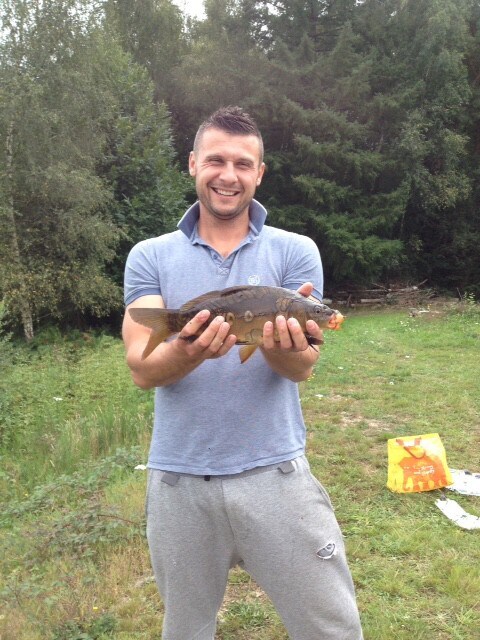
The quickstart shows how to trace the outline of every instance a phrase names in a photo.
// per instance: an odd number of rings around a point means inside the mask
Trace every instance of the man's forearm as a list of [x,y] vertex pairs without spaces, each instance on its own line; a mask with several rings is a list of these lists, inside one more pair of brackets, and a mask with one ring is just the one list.
[[300,382],[312,376],[313,368],[319,357],[318,347],[310,346],[304,351],[292,352],[289,353],[281,350],[268,350],[262,349],[262,352],[269,366],[278,374],[295,382]]
[[136,385],[143,389],[150,389],[155,387],[166,386],[178,382],[202,363],[205,358],[201,355],[194,357],[186,355],[184,351],[177,349],[177,339],[170,342],[163,343],[157,347],[153,353],[145,360],[140,359],[143,348],[133,347],[127,354],[127,363],[130,368],[133,380]]

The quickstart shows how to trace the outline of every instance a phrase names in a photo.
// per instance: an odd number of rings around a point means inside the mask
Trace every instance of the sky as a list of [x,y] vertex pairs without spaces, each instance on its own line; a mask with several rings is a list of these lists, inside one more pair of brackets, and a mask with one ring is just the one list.
[[174,0],[175,4],[185,13],[194,17],[200,18],[205,16],[203,5],[203,0]]

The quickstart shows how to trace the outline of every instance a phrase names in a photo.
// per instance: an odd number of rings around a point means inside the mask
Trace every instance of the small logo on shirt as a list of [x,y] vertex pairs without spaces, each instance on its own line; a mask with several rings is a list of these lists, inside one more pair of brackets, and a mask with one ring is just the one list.
[[257,274],[253,274],[255,275],[250,275],[248,278],[248,284],[251,285],[259,285],[261,280],[260,276]]

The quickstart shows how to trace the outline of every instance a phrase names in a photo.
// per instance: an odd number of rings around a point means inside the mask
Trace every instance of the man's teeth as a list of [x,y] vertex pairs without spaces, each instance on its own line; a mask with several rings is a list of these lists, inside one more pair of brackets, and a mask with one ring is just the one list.
[[236,194],[237,193],[239,192],[231,190],[233,191],[223,189],[213,188],[216,193],[223,196],[231,196]]

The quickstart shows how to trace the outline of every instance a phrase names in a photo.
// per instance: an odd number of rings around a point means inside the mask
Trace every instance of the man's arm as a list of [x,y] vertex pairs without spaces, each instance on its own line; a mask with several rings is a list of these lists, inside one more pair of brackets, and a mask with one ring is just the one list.
[[[282,315],[276,318],[275,328],[272,322],[267,322],[264,327],[262,352],[269,366],[278,374],[295,382],[306,380],[313,373],[313,368],[319,357],[319,350],[317,346],[309,345],[307,340],[297,320],[293,318],[286,320]],[[307,325],[308,334],[322,342],[323,332],[314,321],[308,320]],[[297,291],[306,297],[310,296],[313,290],[313,284],[306,283]],[[276,327],[280,342],[274,342],[274,331]]]
[[210,314],[208,310],[200,311],[180,332],[177,338],[171,341],[162,343],[143,361],[141,357],[150,335],[150,330],[142,325],[135,323],[128,312],[129,308],[140,307],[165,308],[162,297],[157,295],[142,296],[127,307],[123,323],[122,333],[125,346],[127,363],[130,369],[134,383],[141,388],[145,389],[172,384],[182,379],[202,363],[205,359],[219,357],[226,354],[236,342],[236,336],[231,335],[227,336],[230,326],[221,315],[215,318],[193,342],[180,338],[187,338],[196,334],[208,319]]

